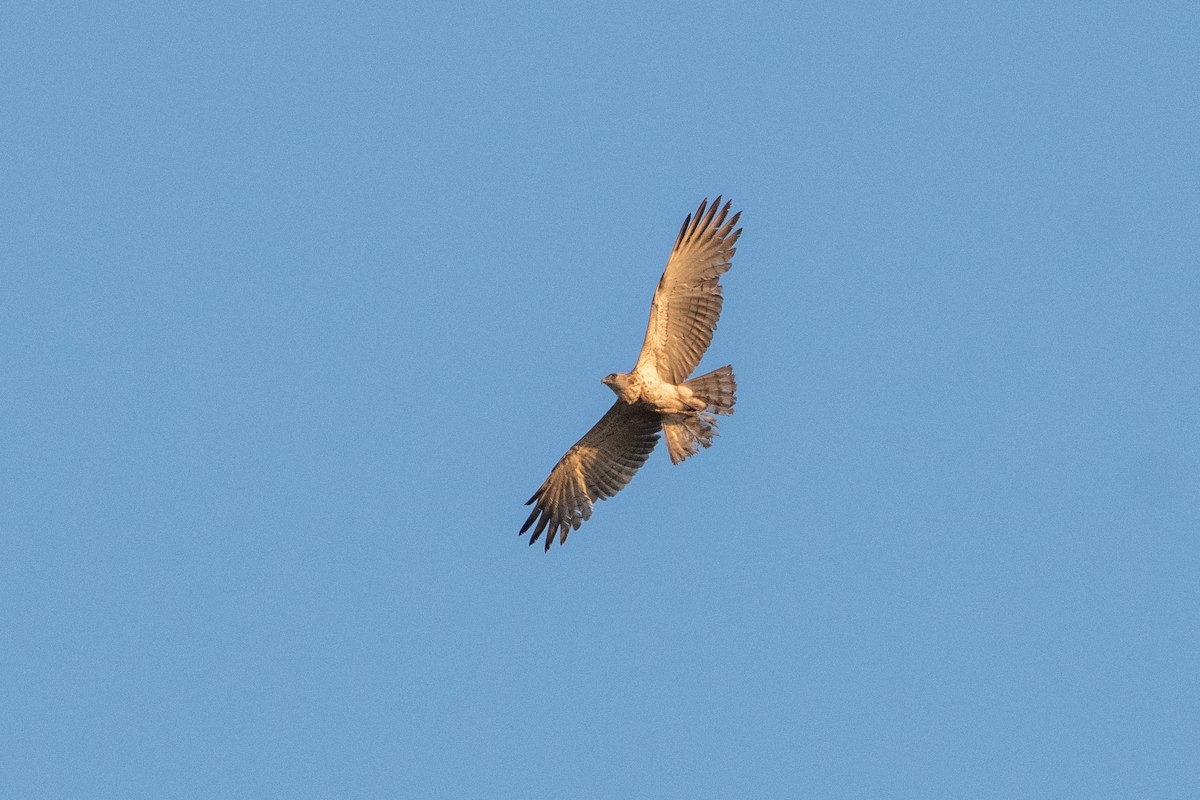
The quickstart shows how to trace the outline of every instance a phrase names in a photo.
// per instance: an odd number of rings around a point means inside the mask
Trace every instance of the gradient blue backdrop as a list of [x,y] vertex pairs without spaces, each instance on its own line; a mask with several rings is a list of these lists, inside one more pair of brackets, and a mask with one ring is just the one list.
[[[984,798],[1200,797],[1200,11],[1194,3],[940,5],[740,3],[8,4],[0,12],[0,626],[0,797]],[[629,488],[549,556],[517,536],[527,496],[613,399],[598,378],[633,365],[655,284],[683,214],[720,192],[746,212],[720,330],[704,366],[736,365],[740,401],[715,447],[677,469],[658,451]]]

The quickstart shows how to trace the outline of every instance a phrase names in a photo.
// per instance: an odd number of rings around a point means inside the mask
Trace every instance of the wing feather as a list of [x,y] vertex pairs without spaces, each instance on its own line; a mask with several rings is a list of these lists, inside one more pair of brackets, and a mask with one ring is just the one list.
[[657,443],[661,426],[661,416],[647,407],[618,400],[605,415],[561,458],[545,481],[525,505],[535,505],[520,531],[521,535],[533,527],[530,544],[536,542],[544,531],[548,531],[545,542],[547,552],[557,535],[562,544],[570,530],[575,530],[591,516],[593,502],[613,496],[622,489],[645,462]]
[[741,229],[736,228],[741,212],[729,216],[731,201],[722,205],[720,195],[710,207],[705,199],[694,214],[686,217],[653,298],[649,325],[634,372],[656,371],[660,379],[676,385],[685,381],[699,363],[710,344],[722,309],[723,299],[719,276],[729,270]]

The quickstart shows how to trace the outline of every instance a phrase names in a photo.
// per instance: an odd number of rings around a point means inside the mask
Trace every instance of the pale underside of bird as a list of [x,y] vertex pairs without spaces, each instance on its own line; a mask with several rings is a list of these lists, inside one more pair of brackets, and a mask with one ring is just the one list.
[[724,302],[719,277],[729,270],[741,229],[736,227],[741,212],[728,216],[732,204],[719,197],[709,206],[707,199],[684,222],[653,297],[648,328],[633,372],[610,374],[601,380],[618,396],[615,403],[596,425],[565,453],[526,505],[535,504],[519,533],[532,529],[531,545],[546,531],[545,548],[548,552],[557,534],[560,544],[591,515],[594,502],[611,497],[626,486],[654,449],[661,434],[665,437],[670,457],[675,465],[711,445],[717,426],[714,415],[733,413],[736,385],[731,365],[688,379],[711,343]]

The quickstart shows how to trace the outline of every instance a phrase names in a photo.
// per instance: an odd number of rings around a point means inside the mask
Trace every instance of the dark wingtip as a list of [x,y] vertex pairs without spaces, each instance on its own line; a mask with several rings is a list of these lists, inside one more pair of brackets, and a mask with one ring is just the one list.
[[[529,540],[529,544],[532,545],[538,541],[543,529],[543,525],[539,524],[534,530]],[[523,534],[529,527],[532,520],[526,522],[526,524],[522,529],[521,533]]]
[[685,218],[676,240],[676,250],[683,241],[685,237],[692,219],[691,214],[688,214]]
[[[518,535],[524,534],[533,524],[541,512],[541,508],[535,508],[530,514],[521,528]],[[538,531],[533,538],[536,540]]]

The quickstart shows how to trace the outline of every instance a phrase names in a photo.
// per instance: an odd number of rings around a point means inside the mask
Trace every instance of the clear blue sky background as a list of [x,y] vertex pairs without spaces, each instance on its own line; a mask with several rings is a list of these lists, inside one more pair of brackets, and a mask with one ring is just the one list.
[[[935,5],[440,3],[408,4],[6,3],[0,11],[0,392],[0,795],[7,797],[681,797],[1200,797],[1200,11],[1194,3]],[[720,192],[745,211],[723,321],[704,366],[736,365],[740,400],[715,447],[677,468],[660,449],[627,489],[549,556],[517,536],[525,501],[560,455],[613,401],[600,376],[633,366],[654,286],[683,215]]]

